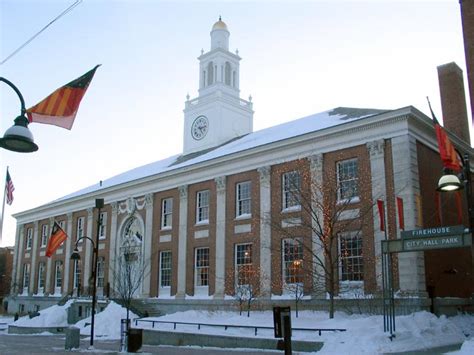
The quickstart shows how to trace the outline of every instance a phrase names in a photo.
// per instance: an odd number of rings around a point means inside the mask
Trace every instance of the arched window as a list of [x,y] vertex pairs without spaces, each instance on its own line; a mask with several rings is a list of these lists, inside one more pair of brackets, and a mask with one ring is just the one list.
[[225,65],[225,84],[230,86],[231,84],[231,66],[229,62],[226,62]]
[[210,62],[208,65],[208,76],[207,85],[212,85],[214,81],[214,67],[213,62]]

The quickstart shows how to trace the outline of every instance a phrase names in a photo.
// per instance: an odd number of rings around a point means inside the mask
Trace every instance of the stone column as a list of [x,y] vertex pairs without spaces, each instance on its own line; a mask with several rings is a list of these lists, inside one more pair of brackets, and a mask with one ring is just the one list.
[[114,279],[116,254],[117,242],[117,231],[118,209],[118,202],[111,202],[111,208],[112,212],[111,219],[110,238],[109,243],[109,252],[108,275],[108,281],[112,290],[115,289],[115,281]]
[[384,151],[385,144],[384,139],[368,142],[366,145],[369,153],[370,159],[372,194],[373,205],[372,209],[374,232],[375,273],[376,283],[379,288],[382,288],[382,260],[381,243],[385,238],[385,232],[380,230],[380,218],[376,201],[379,199],[384,201],[385,211],[385,218],[387,221],[387,205],[386,182]]
[[[92,286],[92,279],[90,282],[91,272],[91,265],[92,261],[93,245],[91,241],[85,238],[82,239],[82,243],[85,248],[85,254],[83,266],[83,270],[82,270],[84,277],[83,281],[83,285],[88,287],[88,291],[90,291]],[[93,235],[93,208],[87,208],[87,231],[85,235],[90,238],[95,241],[95,235]],[[83,287],[83,292],[87,291]]]
[[313,262],[312,269],[314,270],[313,283],[313,296],[316,298],[326,298],[326,274],[324,270],[325,262],[324,246],[322,241],[316,232],[323,232],[324,228],[324,219],[322,207],[323,205],[323,192],[322,188],[324,183],[323,178],[323,154],[319,154],[309,157],[311,177],[311,210],[314,215],[311,219],[312,227],[312,246]]
[[[52,291],[51,286],[51,272],[52,262],[52,258],[50,257],[51,258],[47,258],[46,270],[45,289],[45,295],[52,294],[54,294],[54,288]],[[51,233],[54,223],[54,218],[50,218],[49,223],[49,228],[48,230],[51,235]]]
[[35,284],[37,261],[36,263],[37,257],[38,240],[39,235],[38,231],[39,227],[39,222],[35,220],[34,224],[34,228],[32,245],[31,258],[30,273],[29,288],[28,293],[30,294],[34,293],[34,284]]
[[144,274],[142,294],[143,297],[150,297],[151,281],[152,249],[153,227],[153,194],[147,194],[145,197],[146,219],[145,226],[144,249]]
[[[72,236],[73,230],[73,217],[72,213],[67,213],[66,232],[68,236],[66,242],[65,255],[64,259],[63,270],[63,274],[62,293],[64,294],[68,293],[69,289],[70,264],[71,266],[70,256],[72,253],[71,248],[72,250],[73,244]],[[55,284],[53,287],[55,288]]]
[[22,289],[20,284],[22,269],[22,263],[24,251],[24,225],[17,224],[16,233],[16,238],[15,242],[14,255],[12,275],[11,286],[12,293],[15,294],[21,293]]
[[226,243],[225,239],[226,225],[225,221],[226,215],[226,176],[222,176],[215,179],[217,195],[216,198],[216,244],[215,283],[215,291],[214,298],[223,299],[225,294],[225,243]]
[[260,177],[260,282],[261,292],[264,298],[271,298],[271,293],[271,228],[270,222],[271,220],[271,194],[270,173],[271,171],[270,166],[265,166],[257,169]]
[[[393,173],[395,177],[394,184],[396,195],[404,199],[404,208],[405,226],[406,230],[416,229],[416,217],[418,212],[415,200],[415,196],[421,193],[420,192],[416,143],[416,139],[407,135],[392,138]],[[422,296],[426,296],[425,272],[424,263],[424,252],[407,252],[398,254],[399,268],[399,275],[400,291]]]
[[180,196],[179,209],[179,219],[178,242],[178,251],[177,290],[176,298],[184,299],[186,292],[186,276],[187,236],[187,221],[188,189],[188,185],[183,185],[178,188]]

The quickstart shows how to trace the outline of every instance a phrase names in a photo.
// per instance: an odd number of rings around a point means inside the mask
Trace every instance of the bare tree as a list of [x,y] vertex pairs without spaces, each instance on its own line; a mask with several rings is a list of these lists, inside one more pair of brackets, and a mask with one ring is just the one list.
[[[371,262],[371,255],[363,255],[364,263],[352,263],[352,260],[362,260],[362,254],[353,256],[354,251],[361,253],[362,236],[372,224],[374,202],[367,191],[361,191],[362,182],[348,180],[343,185],[345,171],[337,171],[335,166],[325,169],[319,177],[314,174],[307,160],[303,159],[294,164],[295,168],[282,180],[282,199],[290,202],[288,211],[283,217],[273,214],[271,221],[272,233],[276,233],[283,239],[292,240],[301,246],[303,258],[294,257],[294,246],[289,253],[281,244],[282,264],[288,274],[296,261],[305,275],[295,283],[295,275],[285,275],[282,281],[281,288],[295,297],[296,306],[303,296],[310,291],[307,287],[303,288],[303,279],[310,284],[313,291],[329,294],[329,317],[334,318],[334,298],[338,291],[339,279],[363,280],[364,266]],[[359,166],[358,176],[361,180],[370,178],[370,172],[365,171]],[[275,211],[281,210],[281,201],[273,201]],[[274,171],[278,175],[283,175],[289,171],[288,170]],[[278,250],[278,246],[272,246],[273,250]]]
[[239,305],[239,315],[242,315],[245,304],[247,309],[247,317],[249,317],[252,303],[260,297],[260,288],[259,284],[261,275],[260,268],[252,264],[238,266],[235,271],[230,269],[226,279],[228,291],[233,292],[233,295]]
[[119,299],[122,304],[127,308],[127,326],[128,328],[130,318],[129,314],[133,299],[137,297],[145,277],[150,271],[150,262],[144,259],[141,254],[141,242],[136,242],[132,239],[128,239],[121,245],[120,252],[116,260],[115,267],[112,268],[112,272],[114,288],[114,296]]

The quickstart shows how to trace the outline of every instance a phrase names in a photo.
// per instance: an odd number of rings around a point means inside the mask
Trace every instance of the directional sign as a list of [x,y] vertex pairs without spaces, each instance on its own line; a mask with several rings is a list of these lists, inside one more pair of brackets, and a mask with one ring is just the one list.
[[454,226],[448,226],[436,227],[406,231],[401,231],[401,238],[417,238],[434,237],[441,236],[460,235],[464,233],[466,227],[459,225]]
[[440,249],[460,247],[464,247],[463,239],[463,235],[451,235],[453,236],[430,237],[425,238],[403,239],[403,249],[406,251],[425,250],[436,249]]
[[410,238],[398,239],[382,241],[382,251],[385,253],[419,251],[438,249],[443,249],[465,247],[472,245],[472,235],[466,233],[466,234],[442,236],[419,238]]

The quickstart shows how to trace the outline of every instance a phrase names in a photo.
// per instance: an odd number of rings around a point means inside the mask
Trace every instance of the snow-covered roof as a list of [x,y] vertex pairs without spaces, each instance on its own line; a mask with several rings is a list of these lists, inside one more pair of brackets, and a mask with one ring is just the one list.
[[191,154],[187,156],[177,155],[144,165],[115,176],[101,182],[101,184],[96,184],[85,188],[60,198],[52,202],[58,202],[122,184],[148,177],[195,164],[244,151],[261,146],[295,137],[365,118],[389,111],[387,110],[339,107],[334,109],[311,115],[292,121],[257,131],[235,139],[227,143],[210,150]]

